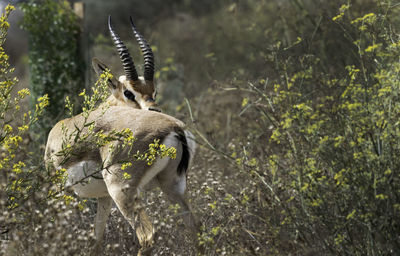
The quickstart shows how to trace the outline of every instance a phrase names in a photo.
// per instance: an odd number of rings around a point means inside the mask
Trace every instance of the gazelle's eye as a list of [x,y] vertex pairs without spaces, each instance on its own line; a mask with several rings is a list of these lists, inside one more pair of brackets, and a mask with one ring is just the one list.
[[135,100],[135,96],[131,91],[127,90],[124,91],[124,96],[128,99],[133,101]]

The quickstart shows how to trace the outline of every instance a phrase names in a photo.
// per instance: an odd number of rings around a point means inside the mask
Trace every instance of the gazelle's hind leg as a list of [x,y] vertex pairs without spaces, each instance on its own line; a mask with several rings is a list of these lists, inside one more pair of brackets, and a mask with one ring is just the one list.
[[152,223],[146,213],[144,207],[140,207],[138,210],[137,221],[136,234],[138,239],[141,246],[141,247],[138,254],[139,256],[144,255],[151,255],[152,248],[154,241],[155,230],[152,224]]
[[145,212],[143,204],[139,196],[139,185],[140,179],[137,179],[133,174],[131,179],[125,181],[122,176],[121,164],[116,164],[103,171],[103,177],[110,195],[116,204],[121,213],[131,226],[136,232],[141,248],[138,255],[150,255],[155,231],[151,222]]
[[199,223],[193,214],[185,198],[186,178],[184,174],[179,177],[177,173],[174,178],[168,177],[164,177],[168,175],[164,173],[159,173],[161,174],[157,177],[160,185],[161,190],[165,193],[171,203],[180,205],[180,209],[181,215],[186,226],[192,231],[197,234],[199,230]]
[[204,254],[204,250],[203,245],[198,244],[198,235],[201,231],[201,224],[194,215],[191,210],[185,198],[186,178],[184,174],[179,177],[175,170],[175,178],[171,179],[168,174],[162,173],[157,177],[161,188],[168,198],[171,203],[180,205],[180,214],[184,222],[186,227],[190,232],[191,238],[193,242],[194,242],[198,252],[202,255]]
[[[186,226],[196,235],[200,230],[199,227],[199,223],[195,218],[185,198],[186,184],[186,175],[187,169],[183,170],[179,170],[180,163],[187,161],[187,165],[186,168],[189,168],[195,152],[196,145],[193,139],[193,135],[188,131],[185,131],[184,140],[179,139],[179,142],[176,140],[177,136],[170,140],[175,142],[173,143],[169,143],[177,149],[177,155],[176,159],[168,161],[168,165],[164,169],[164,170],[157,175],[157,180],[161,189],[167,196],[171,202],[180,206],[182,217]],[[183,173],[178,173],[180,171]]]
[[[186,184],[186,172],[189,170],[185,170],[179,174],[178,169],[181,161],[187,161],[183,157],[189,157],[188,162],[188,167],[192,161],[192,157],[195,152],[195,148],[196,146],[193,140],[193,135],[189,132],[185,132],[187,146],[186,150],[183,146],[181,141],[178,145],[174,145],[177,150],[177,158],[173,160],[171,158],[164,170],[157,175],[157,180],[161,189],[166,195],[171,203],[178,204],[180,207],[180,213],[186,227],[190,230],[193,237],[197,243],[197,235],[200,231],[200,223],[193,214],[185,198]],[[189,154],[184,154],[187,149]]]

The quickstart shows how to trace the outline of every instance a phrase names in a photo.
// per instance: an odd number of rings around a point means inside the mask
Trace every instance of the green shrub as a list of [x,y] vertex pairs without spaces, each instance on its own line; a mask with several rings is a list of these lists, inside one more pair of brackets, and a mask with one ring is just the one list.
[[[276,242],[275,248],[281,253],[293,251],[335,255],[390,255],[400,250],[398,231],[400,227],[400,200],[399,151],[400,131],[399,127],[400,107],[399,103],[400,80],[398,76],[400,49],[399,37],[390,28],[395,26],[390,18],[398,13],[389,11],[390,1],[381,6],[377,5],[374,13],[366,13],[357,17],[349,5],[343,5],[332,19],[354,45],[356,52],[353,65],[343,66],[343,76],[336,77],[323,71],[329,69],[330,62],[325,61],[317,55],[307,53],[279,59],[281,48],[277,48],[272,59],[278,64],[278,71],[282,79],[250,83],[248,89],[253,92],[243,100],[243,106],[254,110],[251,115],[259,121],[251,132],[258,134],[269,134],[269,140],[264,141],[265,149],[254,146],[261,143],[253,140],[246,151],[234,150],[238,164],[256,180],[267,201],[271,202],[265,215],[261,215],[275,232],[270,234]],[[266,159],[257,157],[266,152],[270,155]]]
[[22,28],[29,32],[29,60],[30,78],[33,103],[40,96],[45,94],[49,95],[50,101],[50,106],[45,112],[46,114],[34,128],[31,136],[39,143],[45,143],[46,134],[54,123],[54,121],[64,117],[64,97],[69,95],[74,102],[78,91],[84,88],[84,67],[79,47],[80,43],[80,33],[81,31],[78,18],[73,12],[68,1],[37,0],[33,0],[27,3],[21,4],[21,9],[24,13]]

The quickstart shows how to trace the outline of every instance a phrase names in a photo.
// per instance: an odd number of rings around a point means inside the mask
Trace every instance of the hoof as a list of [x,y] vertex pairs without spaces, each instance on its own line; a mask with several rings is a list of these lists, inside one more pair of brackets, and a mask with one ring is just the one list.
[[152,249],[151,247],[149,248],[141,248],[138,253],[137,255],[140,256],[151,256]]

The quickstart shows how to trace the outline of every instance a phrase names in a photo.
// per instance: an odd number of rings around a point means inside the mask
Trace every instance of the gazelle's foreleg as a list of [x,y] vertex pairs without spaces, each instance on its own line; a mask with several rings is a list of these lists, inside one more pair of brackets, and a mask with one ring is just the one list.
[[104,234],[106,226],[107,220],[109,216],[112,204],[112,200],[111,197],[101,197],[103,198],[98,198],[97,203],[97,211],[95,219],[95,230],[96,242],[95,242],[93,250],[90,255],[96,256],[101,255],[102,255],[102,253]]
[[97,199],[97,211],[95,219],[95,230],[96,240],[101,241],[103,240],[106,224],[111,210],[112,202],[112,201],[111,197],[103,197]]

